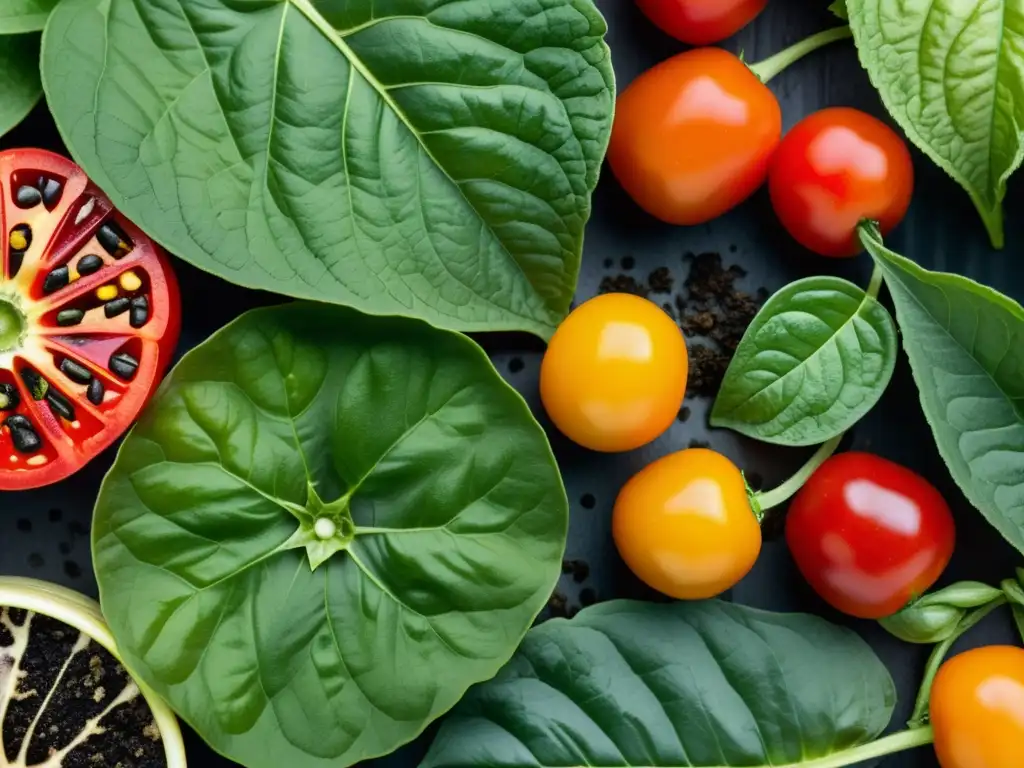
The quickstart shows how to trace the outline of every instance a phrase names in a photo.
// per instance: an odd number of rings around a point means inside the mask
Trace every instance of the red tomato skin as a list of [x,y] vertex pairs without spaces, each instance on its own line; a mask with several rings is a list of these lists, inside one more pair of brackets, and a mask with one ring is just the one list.
[[747,199],[765,180],[771,156],[780,142],[782,128],[781,111],[775,95],[733,54],[717,48],[702,48],[678,54],[648,70],[630,84],[618,99],[608,156],[611,170],[629,195],[648,213],[670,224],[693,225],[713,220]]
[[855,109],[838,107],[819,111],[801,121],[783,138],[772,161],[769,176],[769,189],[773,206],[780,221],[796,240],[810,250],[827,257],[847,257],[856,255],[862,250],[856,235],[856,227],[863,219],[878,221],[883,236],[895,228],[905,216],[913,194],[914,174],[911,157],[905,141],[888,126],[872,116]]
[[849,452],[829,458],[812,476],[795,497],[786,516],[786,540],[800,572],[820,596],[839,611],[859,618],[878,619],[894,614],[930,588],[943,572],[954,552],[955,528],[950,508],[937,489],[911,470],[869,453]]
[[664,32],[690,45],[709,45],[730,37],[748,24],[762,12],[767,4],[767,0],[637,0],[639,7],[648,18]]

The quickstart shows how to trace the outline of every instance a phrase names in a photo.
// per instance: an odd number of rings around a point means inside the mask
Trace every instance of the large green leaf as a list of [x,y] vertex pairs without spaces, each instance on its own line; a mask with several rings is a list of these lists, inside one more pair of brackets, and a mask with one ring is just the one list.
[[848,13],[861,59],[888,110],[911,140],[967,190],[983,218],[995,247],[1003,247],[1003,201],[1009,176],[1020,166],[1024,152],[1024,4],[1016,0],[847,0]]
[[768,300],[745,333],[730,364],[710,415],[713,426],[727,427],[763,441],[785,445],[803,446],[823,443],[852,427],[878,402],[892,375],[896,357],[896,328],[887,310],[871,295],[848,281],[834,277],[809,277],[787,285]]
[[517,0],[511,3],[432,0],[66,0],[54,12],[44,37],[43,78],[51,110],[73,156],[128,216],[175,254],[234,283],[301,297],[346,304],[373,314],[403,314],[461,330],[520,329],[548,336],[567,311],[576,285],[585,223],[610,132],[614,95],[605,23],[590,0]]
[[0,35],[0,137],[22,121],[30,112],[42,95],[39,72],[40,39],[38,34],[27,34],[23,35]]
[[885,248],[876,229],[862,228],[862,241],[882,270],[893,298],[904,345],[908,355],[925,414],[941,454],[964,494],[1013,546],[1024,553],[1024,417],[1021,410],[1024,399],[1024,309],[1010,298],[964,277],[953,274],[930,272]]
[[0,35],[18,34],[42,31],[50,13],[57,3],[57,0],[3,0],[0,4]]
[[252,768],[345,766],[395,749],[456,703],[471,684],[491,677],[506,662],[549,596],[559,575],[567,528],[568,502],[546,438],[519,395],[504,383],[480,349],[467,338],[411,320],[374,318],[334,306],[302,304],[250,312],[184,357],[127,439],[99,495],[93,533],[95,566],[104,610],[127,665],[171,704],[215,749]]
[[574,766],[611,767],[738,766],[757,768],[772,766],[848,766],[873,755],[856,748],[874,739],[889,723],[895,700],[894,684],[884,666],[858,636],[814,616],[773,614],[717,601],[657,605],[624,601],[604,604],[583,611],[573,621],[553,620],[531,631],[511,663],[492,681],[474,688],[446,722],[420,768],[539,768]]

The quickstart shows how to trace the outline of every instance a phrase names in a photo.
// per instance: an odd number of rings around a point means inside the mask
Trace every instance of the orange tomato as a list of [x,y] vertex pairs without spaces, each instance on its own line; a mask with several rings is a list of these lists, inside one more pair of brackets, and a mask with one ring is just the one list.
[[1024,650],[1008,646],[991,646],[965,652],[944,663],[935,677],[930,698],[930,718],[934,731],[936,753],[942,768],[1020,768],[1024,763]]
[[685,395],[688,371],[686,343],[678,326],[662,309],[648,300],[632,295],[611,293],[592,298],[571,313],[553,335],[542,362],[540,382],[542,400],[548,414],[560,431],[580,445],[601,452],[627,451],[641,446],[661,435],[676,418]]
[[613,513],[613,536],[620,555],[637,577],[656,590],[677,599],[701,599],[713,597],[732,587],[750,571],[760,552],[762,540],[760,527],[750,505],[744,480],[738,468],[726,457],[707,449],[688,449],[667,456],[651,464],[630,479],[618,496]]
[[642,74],[628,86],[618,99],[608,156],[613,173],[632,198],[650,214],[670,224],[693,225],[714,219],[745,200],[764,182],[772,155],[780,141],[782,130],[781,111],[776,97],[735,55],[717,48],[702,48],[678,54]]

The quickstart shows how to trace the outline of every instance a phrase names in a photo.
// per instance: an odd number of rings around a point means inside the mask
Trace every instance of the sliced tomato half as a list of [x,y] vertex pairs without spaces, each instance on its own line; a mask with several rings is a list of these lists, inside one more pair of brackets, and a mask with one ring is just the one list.
[[0,490],[19,490],[45,486],[72,475],[123,434],[136,417],[159,382],[173,354],[180,331],[180,300],[177,282],[165,255],[153,242],[115,210],[110,201],[71,160],[43,150],[19,149],[0,152],[0,223],[2,230],[0,285]]

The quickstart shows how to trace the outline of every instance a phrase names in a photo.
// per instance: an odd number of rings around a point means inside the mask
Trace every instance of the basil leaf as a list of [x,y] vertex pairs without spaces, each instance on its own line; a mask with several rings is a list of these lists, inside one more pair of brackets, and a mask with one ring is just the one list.
[[878,401],[892,376],[896,357],[896,328],[888,312],[875,298],[851,282],[835,277],[809,277],[787,285],[766,302],[743,336],[725,376],[711,413],[711,425],[729,428],[759,440],[782,445],[801,446],[821,444],[853,427]]
[[619,601],[588,608],[571,621],[553,620],[531,630],[512,662],[493,680],[473,689],[445,723],[420,768],[538,768],[550,766],[800,766],[831,755],[828,766],[850,765],[868,757],[855,749],[875,738],[889,724],[896,693],[887,669],[855,633],[809,615],[769,613],[717,601],[659,604]]
[[59,0],[4,0],[0,5],[0,35],[20,34],[31,32],[41,32],[44,28],[49,15]]
[[585,222],[610,133],[614,94],[605,22],[590,0],[487,2],[280,0],[241,3],[231,0],[66,0],[55,10],[44,41],[43,76],[51,110],[72,155],[126,215],[176,255],[235,284],[348,305],[373,314],[401,314],[459,330],[525,330],[547,338],[566,314],[577,282]]
[[39,59],[40,37],[37,33],[25,35],[0,35],[0,136],[5,134],[21,122],[31,111],[42,95],[39,73]]
[[1011,544],[1024,553],[1024,421],[1020,410],[1024,395],[1024,309],[1008,297],[962,276],[928,271],[885,248],[876,228],[862,228],[862,242],[880,267],[892,295],[901,332],[925,414],[942,457],[965,496]]
[[1002,205],[1009,176],[1020,166],[1024,152],[1020,126],[1024,123],[1024,52],[1017,41],[1024,35],[1024,11],[1014,3],[978,0],[950,3],[937,0],[909,0],[895,4],[887,0],[846,0],[861,61],[888,110],[913,142],[968,191],[986,226],[994,247],[1001,248],[1004,242]]
[[467,338],[411,320],[374,318],[328,305],[299,304],[250,312],[189,353],[171,374],[123,445],[97,500],[92,548],[103,607],[127,666],[154,689],[219,752],[251,768],[294,766],[336,768],[386,753],[417,736],[428,723],[453,706],[471,684],[491,677],[505,663],[551,594],[559,575],[567,530],[568,501],[546,438],[521,397],[502,380],[479,348]]

